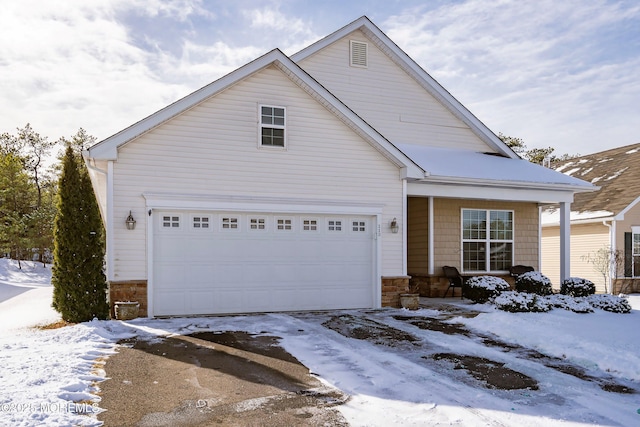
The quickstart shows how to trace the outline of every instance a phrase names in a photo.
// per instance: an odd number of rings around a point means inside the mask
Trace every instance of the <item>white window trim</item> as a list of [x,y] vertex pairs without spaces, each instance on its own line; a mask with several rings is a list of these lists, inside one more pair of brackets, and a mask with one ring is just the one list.
[[[278,105],[268,104],[260,103],[262,104],[258,104],[258,131],[257,140],[258,148],[270,150],[286,150],[288,146],[287,128],[287,117],[288,115],[286,107]],[[279,108],[284,110],[284,125],[267,124],[263,125],[262,120],[262,107],[275,108]],[[262,128],[266,128],[283,129],[283,146],[263,145],[262,142]]]
[[[503,274],[508,272],[508,270],[490,270],[491,264],[489,247],[491,243],[499,243],[503,242],[512,244],[511,259],[511,264],[514,265],[515,253],[515,237],[516,233],[515,228],[515,211],[508,209],[492,209],[470,208],[461,208],[460,213],[460,257],[461,270],[465,273],[499,273]],[[486,211],[486,239],[482,240],[472,239],[464,239],[464,211]],[[512,213],[512,240],[502,239],[490,240],[490,213],[493,211],[508,212]],[[485,260],[486,270],[464,270],[464,242],[480,242],[485,241]]]

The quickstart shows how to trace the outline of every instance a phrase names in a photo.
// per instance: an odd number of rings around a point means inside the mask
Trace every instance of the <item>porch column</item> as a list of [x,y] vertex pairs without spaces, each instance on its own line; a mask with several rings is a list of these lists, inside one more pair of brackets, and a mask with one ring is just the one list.
[[570,210],[571,202],[561,202],[560,205],[560,280],[563,281],[570,277]]
[[428,275],[434,275],[435,271],[434,250],[434,215],[433,198],[431,195],[428,199]]

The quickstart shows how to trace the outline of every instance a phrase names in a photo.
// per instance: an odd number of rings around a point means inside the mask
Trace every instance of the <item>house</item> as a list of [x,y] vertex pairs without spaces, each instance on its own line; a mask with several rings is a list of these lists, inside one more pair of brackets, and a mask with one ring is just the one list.
[[[571,159],[556,163],[552,166],[556,171],[591,182],[601,188],[598,192],[576,194],[570,213],[571,229],[571,265],[572,275],[586,278],[594,282],[598,292],[640,292],[640,167],[640,144],[634,144]],[[560,281],[558,263],[559,243],[559,225],[557,206],[552,205],[544,208],[542,215],[542,272],[550,278],[554,284],[559,285]],[[612,277],[614,285],[612,289],[609,285]]]
[[85,156],[106,228],[106,269],[111,301],[140,300],[143,315],[159,316],[396,306],[412,275],[424,295],[442,295],[446,284],[440,267],[452,264],[467,273],[505,274],[512,263],[539,265],[539,203],[560,203],[566,211],[576,192],[594,190],[593,184],[523,161],[365,16],[291,56],[276,49],[89,148]]

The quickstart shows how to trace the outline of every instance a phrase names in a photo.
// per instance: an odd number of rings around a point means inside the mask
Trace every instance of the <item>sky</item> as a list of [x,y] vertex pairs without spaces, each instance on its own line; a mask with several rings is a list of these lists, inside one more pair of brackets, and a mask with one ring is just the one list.
[[29,122],[35,131],[51,140],[74,135],[81,127],[100,141],[277,47],[289,56],[365,14],[402,49],[495,133],[522,138],[528,148],[554,147],[557,154],[586,154],[640,142],[640,3],[635,0],[467,0],[461,1],[427,0],[306,1],[300,0],[89,0],[0,0],[0,132],[15,133]]

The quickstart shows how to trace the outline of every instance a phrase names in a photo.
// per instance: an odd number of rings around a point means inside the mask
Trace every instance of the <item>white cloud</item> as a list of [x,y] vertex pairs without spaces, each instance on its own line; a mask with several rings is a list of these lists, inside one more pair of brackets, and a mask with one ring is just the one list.
[[[640,9],[602,1],[562,1],[546,0],[531,2],[471,0],[462,4],[446,4],[434,10],[417,9],[389,18],[383,25],[389,35],[475,114],[495,131],[523,138],[530,147],[555,146],[558,152],[586,152],[602,150],[620,144],[612,139],[609,145],[603,146],[601,137],[619,138],[626,132],[626,143],[632,143],[640,137],[629,133],[629,123],[620,123],[614,112],[628,110],[639,111],[636,100],[640,98],[640,83],[635,76],[640,59],[617,59],[602,37],[612,33],[617,26],[637,22],[640,16]],[[597,122],[604,117],[618,128]]]

